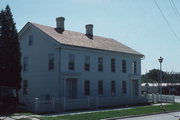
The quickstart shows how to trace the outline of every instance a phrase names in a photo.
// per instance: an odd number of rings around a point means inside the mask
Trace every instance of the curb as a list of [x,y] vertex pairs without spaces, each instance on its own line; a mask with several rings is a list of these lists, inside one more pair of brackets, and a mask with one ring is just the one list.
[[172,110],[170,111],[160,112],[150,113],[146,114],[132,115],[128,116],[116,117],[112,118],[102,119],[100,120],[110,120],[123,119],[127,118],[138,117],[152,115],[161,114],[175,112],[179,112],[180,110]]

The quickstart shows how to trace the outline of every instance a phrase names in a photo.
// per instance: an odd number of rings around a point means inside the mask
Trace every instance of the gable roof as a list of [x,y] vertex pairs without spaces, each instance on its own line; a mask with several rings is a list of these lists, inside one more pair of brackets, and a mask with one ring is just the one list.
[[76,32],[67,30],[65,30],[61,33],[57,32],[57,30],[55,28],[47,26],[34,23],[30,23],[52,38],[57,41],[61,44],[73,46],[89,48],[103,50],[118,52],[132,54],[141,56],[145,56],[144,55],[136,51],[121,43],[113,39],[103,37],[95,36],[93,34],[93,38],[91,39],[88,37],[83,33]]

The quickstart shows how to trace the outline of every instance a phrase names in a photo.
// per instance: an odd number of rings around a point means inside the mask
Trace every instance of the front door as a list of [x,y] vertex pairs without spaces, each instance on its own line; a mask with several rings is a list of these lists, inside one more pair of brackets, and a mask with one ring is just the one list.
[[71,78],[70,78],[66,80],[66,98],[69,99],[76,99],[77,97],[77,79]]

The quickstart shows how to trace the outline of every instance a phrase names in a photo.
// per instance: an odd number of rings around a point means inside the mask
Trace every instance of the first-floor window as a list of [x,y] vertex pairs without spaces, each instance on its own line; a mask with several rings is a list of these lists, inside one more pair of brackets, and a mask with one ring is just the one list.
[[127,90],[126,81],[122,81],[122,93],[125,94],[127,93]]
[[28,80],[23,80],[23,94],[26,95],[28,94]]
[[104,81],[100,80],[98,82],[98,95],[101,96],[103,95],[103,82]]
[[115,80],[112,80],[111,83],[111,95],[115,95],[116,89],[115,84]]
[[85,96],[89,96],[90,94],[90,81],[89,80],[85,80],[84,83],[84,94]]

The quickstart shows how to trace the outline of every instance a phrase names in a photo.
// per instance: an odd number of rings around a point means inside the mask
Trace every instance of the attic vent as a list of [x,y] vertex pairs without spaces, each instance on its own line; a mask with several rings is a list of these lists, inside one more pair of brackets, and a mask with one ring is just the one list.
[[59,17],[57,18],[56,19],[56,29],[58,29],[62,31],[64,31],[64,24],[65,18],[63,17]]
[[86,36],[92,39],[93,35],[93,24],[88,24],[85,26],[86,30]]

